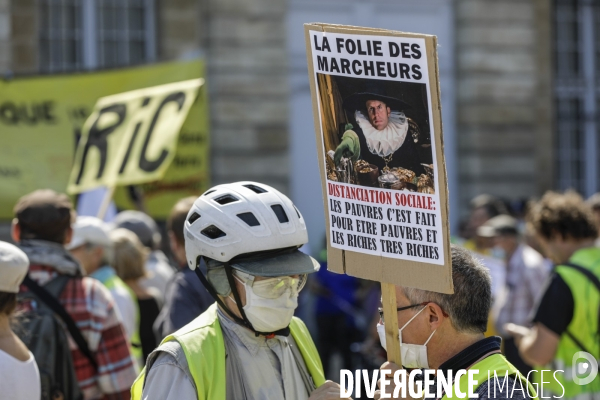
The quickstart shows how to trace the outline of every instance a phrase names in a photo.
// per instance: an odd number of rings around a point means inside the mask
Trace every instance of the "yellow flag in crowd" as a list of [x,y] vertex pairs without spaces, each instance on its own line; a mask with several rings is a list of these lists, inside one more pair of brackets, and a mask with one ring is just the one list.
[[141,89],[100,98],[83,128],[82,135],[77,151],[67,190],[71,195],[100,186],[130,185],[158,180],[162,177],[174,157],[178,134],[190,108],[196,97],[199,88],[204,82],[203,78],[184,81]]
[[[75,160],[76,149],[82,135],[84,124],[89,118],[99,98],[120,93],[183,81],[201,78],[205,75],[205,62],[197,59],[83,73],[47,75],[0,80],[0,178],[0,220],[10,220],[13,216],[13,206],[20,197],[36,189],[49,188],[62,192],[66,190]],[[208,110],[208,94],[203,84],[178,134],[175,154],[166,171],[160,179],[136,185],[143,198],[146,210],[152,217],[161,220],[166,218],[172,206],[182,197],[200,194],[210,186],[210,165],[209,154],[210,142]],[[118,187],[113,198],[119,209],[130,209],[136,207],[126,187]],[[161,152],[154,153],[154,140],[157,133],[161,134],[157,125],[153,130],[146,152],[147,160],[154,161]],[[99,151],[93,146],[88,152],[91,159],[98,157]],[[143,140],[147,133],[147,126],[141,126],[138,135]],[[105,115],[100,124],[110,123],[111,115]],[[139,152],[137,160],[132,153],[130,159],[139,163]],[[163,111],[169,112],[170,103]],[[162,114],[157,124],[162,124]]]

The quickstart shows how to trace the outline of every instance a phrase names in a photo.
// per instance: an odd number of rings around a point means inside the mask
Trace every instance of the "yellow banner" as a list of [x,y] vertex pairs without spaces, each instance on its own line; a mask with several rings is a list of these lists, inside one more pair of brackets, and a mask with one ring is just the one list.
[[[84,125],[99,98],[143,88],[204,77],[204,63],[199,60],[186,62],[177,62],[101,72],[22,78],[0,82],[0,178],[0,219],[12,219],[12,208],[19,197],[39,188],[50,188],[65,193],[75,156],[75,150]],[[206,89],[202,86],[181,128],[171,162],[162,179],[141,185],[146,208],[153,217],[164,220],[173,204],[181,197],[199,194],[209,186],[209,146],[207,96]],[[147,135],[148,130],[141,126],[138,134],[141,145],[133,148],[129,158],[139,164],[144,141],[140,139]],[[120,189],[114,197],[119,208],[134,208],[125,190]],[[150,144],[146,146],[146,161],[152,162],[163,153]],[[90,157],[99,159],[99,152],[95,148],[90,150]],[[154,132],[164,124],[158,120]],[[164,105],[164,112],[174,104]]]
[[195,79],[127,92],[99,99],[92,114],[85,123],[67,191],[72,195],[101,186],[127,185],[154,181],[161,178],[174,156],[174,152],[179,131],[196,96],[199,87],[203,85],[203,79]]

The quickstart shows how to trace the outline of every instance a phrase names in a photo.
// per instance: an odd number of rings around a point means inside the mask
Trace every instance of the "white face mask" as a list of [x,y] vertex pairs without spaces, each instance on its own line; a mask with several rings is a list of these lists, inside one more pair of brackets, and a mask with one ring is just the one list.
[[273,299],[269,299],[258,296],[253,290],[251,286],[236,277],[234,277],[244,284],[246,295],[246,304],[243,309],[248,319],[256,331],[270,333],[286,328],[290,323],[293,316],[294,312],[298,305],[298,292],[288,287],[283,294],[277,298]]
[[[435,332],[435,330],[431,334],[427,340],[423,345],[410,344],[402,342],[402,330],[426,308],[426,305],[408,321],[405,323],[403,327],[399,329],[399,338],[401,353],[402,363],[404,367],[413,369],[416,368],[429,368],[427,353],[427,344]],[[377,324],[377,330],[382,347],[387,350],[386,345],[385,326],[381,324]]]

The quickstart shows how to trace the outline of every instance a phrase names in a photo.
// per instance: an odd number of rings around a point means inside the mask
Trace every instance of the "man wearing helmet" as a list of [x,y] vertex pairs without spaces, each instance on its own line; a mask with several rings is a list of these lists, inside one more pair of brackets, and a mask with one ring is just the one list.
[[[146,367],[132,388],[132,399],[308,399],[310,395],[323,393],[326,386],[315,392],[325,381],[320,359],[310,335],[303,322],[293,316],[299,292],[305,283],[307,274],[318,270],[319,263],[298,250],[308,239],[304,220],[291,201],[278,191],[266,185],[250,182],[239,182],[214,187],[198,198],[188,214],[184,227],[186,255],[189,268],[193,269],[216,301],[208,310],[177,332],[165,338],[160,346],[149,356]],[[197,268],[203,258],[208,267],[206,276]]]

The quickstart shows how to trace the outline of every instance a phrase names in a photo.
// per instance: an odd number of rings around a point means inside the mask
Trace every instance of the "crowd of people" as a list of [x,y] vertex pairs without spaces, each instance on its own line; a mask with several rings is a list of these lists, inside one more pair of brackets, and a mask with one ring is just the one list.
[[[302,215],[286,196],[264,184],[241,182],[213,187],[201,196],[180,199],[169,213],[164,241],[155,220],[140,211],[122,211],[109,223],[91,216],[76,216],[70,198],[50,190],[39,190],[22,197],[15,206],[12,235],[15,245],[0,241],[0,394],[7,399],[340,399],[339,369],[378,369],[394,371],[402,367],[386,362],[384,321],[378,312],[380,297],[379,284],[327,271],[326,251],[317,260],[299,250],[309,241]],[[540,388],[544,377],[535,372],[542,368],[554,371],[556,379],[544,385],[544,394],[567,398],[600,397],[600,377],[582,386],[577,374],[586,375],[574,356],[580,350],[600,359],[600,239],[600,194],[585,201],[575,192],[548,192],[539,200],[512,205],[485,194],[472,199],[469,217],[453,240],[451,252],[455,292],[451,295],[398,286],[396,292],[401,346],[415,350],[403,360],[404,368],[431,368],[446,371],[471,368],[480,370],[479,398],[491,398],[489,390],[525,399],[532,397],[527,390],[514,394],[514,387]],[[510,375],[507,387],[489,386],[487,371]],[[168,257],[160,248],[168,242]]]

